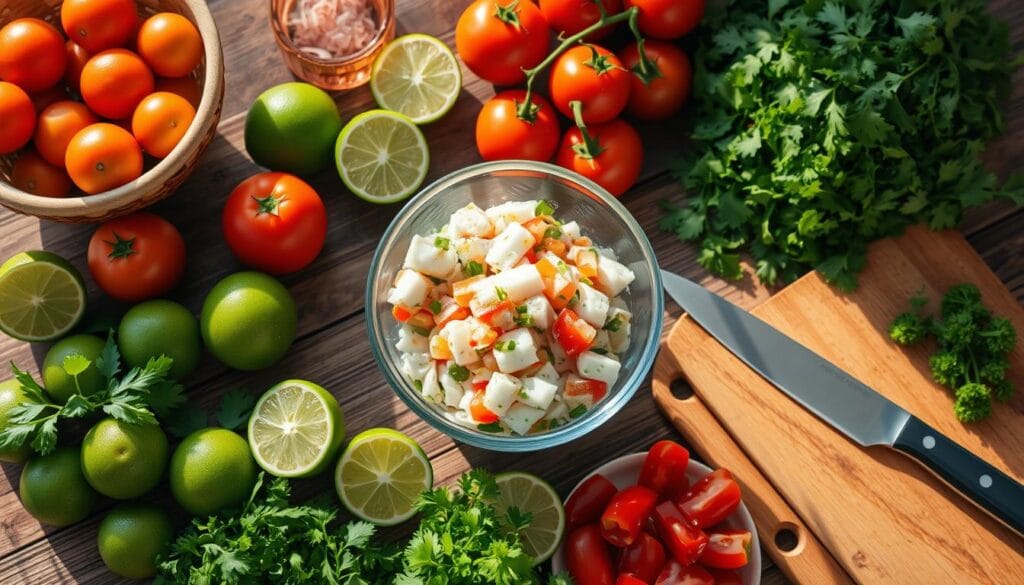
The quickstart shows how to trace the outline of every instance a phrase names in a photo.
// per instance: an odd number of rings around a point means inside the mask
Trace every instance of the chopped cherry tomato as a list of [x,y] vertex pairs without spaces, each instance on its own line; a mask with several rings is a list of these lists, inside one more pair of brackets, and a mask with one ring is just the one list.
[[708,537],[697,527],[693,525],[672,501],[664,501],[655,508],[654,515],[655,524],[662,541],[680,563],[688,566],[696,561],[708,544]]
[[407,322],[411,318],[413,314],[413,310],[410,309],[401,305],[394,305],[392,312],[395,319],[401,322]]
[[[483,403],[484,391],[478,391],[471,400],[470,405],[470,413],[474,421],[483,424],[490,424],[499,421],[499,416],[487,408]],[[484,388],[487,387],[485,382]]]
[[629,574],[634,575],[646,583],[654,582],[666,562],[666,553],[663,545],[657,538],[646,532],[642,532],[639,538],[631,545],[623,550],[619,558],[618,567],[620,574]]
[[743,585],[742,579],[736,571],[732,570],[728,570],[709,568],[708,571],[714,579],[714,585]]
[[566,308],[561,310],[552,329],[554,338],[569,357],[575,357],[590,347],[597,333],[596,329],[577,315],[573,310]]
[[713,576],[706,570],[698,565],[686,566],[675,560],[670,560],[655,583],[655,585],[717,585]]
[[615,495],[611,500],[601,517],[601,532],[606,541],[617,547],[623,548],[632,544],[641,536],[644,523],[651,513],[658,501],[658,494],[648,488],[638,485],[626,488]]
[[567,550],[566,555],[568,570],[576,585],[614,585],[614,574],[611,554],[606,543],[601,536],[601,528],[596,524],[588,524],[569,533],[566,543]]
[[607,393],[607,383],[601,381],[583,378],[570,374],[566,380],[564,392],[566,396],[576,396],[589,395],[592,399],[593,403],[600,401]]
[[466,319],[470,314],[470,309],[461,306],[449,297],[442,298],[442,308],[435,317],[436,324],[438,328],[443,328],[449,321],[461,320]]
[[745,530],[721,530],[708,533],[708,545],[700,556],[699,562],[708,567],[724,569],[736,569],[744,566],[748,563],[750,554],[752,537],[750,532]]
[[471,386],[474,392],[479,393],[485,391],[486,388],[489,382],[488,380],[480,380],[472,382]]
[[601,474],[594,474],[585,480],[569,497],[565,505],[565,513],[568,530],[571,530],[582,525],[597,522],[610,501],[618,491],[615,485]]
[[478,316],[479,321],[491,326],[497,324],[501,318],[515,311],[516,304],[511,301],[506,299],[497,303]]
[[685,447],[673,441],[663,440],[655,443],[648,452],[640,474],[638,483],[655,491],[664,497],[668,497],[685,492],[689,488],[686,473],[689,462],[689,453]]
[[641,579],[633,575],[626,573],[620,573],[615,581],[615,585],[648,585],[648,582]]
[[699,480],[677,502],[679,507],[686,516],[700,528],[714,526],[730,515],[739,505],[741,498],[741,489],[727,469],[719,469]]

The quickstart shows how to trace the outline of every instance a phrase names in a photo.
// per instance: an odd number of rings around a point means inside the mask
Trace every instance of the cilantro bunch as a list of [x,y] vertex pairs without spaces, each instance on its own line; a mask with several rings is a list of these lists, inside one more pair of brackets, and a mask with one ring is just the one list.
[[700,241],[699,262],[711,272],[730,278],[741,278],[740,253],[748,250],[755,260],[757,274],[765,283],[790,282],[812,267],[840,289],[855,289],[869,241],[900,233],[907,225],[924,222],[936,229],[955,227],[965,209],[1001,197],[1024,203],[1024,181],[1015,179],[1001,187],[979,159],[987,141],[1003,132],[1004,121],[1000,106],[1008,94],[1012,68],[1007,27],[987,14],[983,0],[728,0],[704,21],[710,28],[696,54],[694,151],[673,168],[692,197],[684,207],[668,206],[661,225],[684,240]]
[[1008,400],[1015,390],[1007,375],[1010,354],[1016,345],[1016,331],[1008,319],[994,316],[982,303],[979,290],[972,284],[961,284],[950,289],[942,299],[940,318],[922,313],[927,300],[919,296],[911,300],[912,310],[898,316],[890,326],[889,337],[902,346],[916,344],[931,336],[938,341],[939,350],[929,358],[932,377],[938,383],[955,391],[954,411],[961,422],[973,422],[986,418],[991,412],[993,398],[1002,401]]

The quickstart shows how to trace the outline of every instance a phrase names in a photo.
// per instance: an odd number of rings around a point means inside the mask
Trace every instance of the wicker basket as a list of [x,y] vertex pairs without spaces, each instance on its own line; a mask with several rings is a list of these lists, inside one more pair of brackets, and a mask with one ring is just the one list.
[[[224,90],[223,56],[216,26],[205,0],[135,0],[143,17],[159,12],[176,12],[190,19],[200,32],[204,43],[204,59],[192,75],[201,89],[202,97],[193,122],[181,141],[169,155],[146,170],[138,179],[112,190],[93,195],[78,194],[63,198],[51,198],[32,195],[9,185],[11,169],[17,154],[0,156],[0,204],[17,212],[63,223],[86,223],[103,221],[138,210],[168,196],[186,180],[215,136],[222,109]],[[0,5],[0,26],[20,17],[40,17],[60,28],[60,0],[4,0]]]

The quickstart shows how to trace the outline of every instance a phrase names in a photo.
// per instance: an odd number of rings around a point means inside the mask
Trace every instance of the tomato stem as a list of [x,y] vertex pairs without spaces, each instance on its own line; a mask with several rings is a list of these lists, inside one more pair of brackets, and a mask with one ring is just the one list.
[[574,152],[579,156],[587,160],[593,160],[604,150],[599,141],[592,137],[588,131],[582,117],[582,111],[583,105],[581,101],[577,100],[570,101],[570,107],[574,116],[576,126],[579,128],[583,142],[573,146]]
[[515,0],[506,6],[502,6],[497,3],[496,11],[494,16],[504,23],[512,26],[517,30],[521,30],[521,23],[517,12],[517,8],[520,0]]
[[636,40],[639,58],[637,65],[632,68],[632,72],[647,86],[655,79],[662,77],[662,73],[656,63],[647,56],[645,46],[645,40],[638,27],[636,18],[632,18],[629,22],[630,28]]
[[126,258],[137,252],[134,247],[135,238],[123,239],[118,233],[113,232],[116,241],[106,241],[104,242],[112,247],[111,252],[107,255],[111,260],[115,259]]
[[283,198],[280,200],[271,195],[262,198],[253,196],[253,200],[258,204],[257,216],[265,213],[273,215],[278,215],[279,205]]

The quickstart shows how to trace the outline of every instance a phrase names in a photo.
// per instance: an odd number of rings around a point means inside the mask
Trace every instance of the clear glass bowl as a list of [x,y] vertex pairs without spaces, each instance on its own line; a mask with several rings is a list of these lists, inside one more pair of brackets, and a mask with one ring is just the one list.
[[[458,441],[490,450],[518,452],[550,448],[579,438],[606,422],[629,401],[648,373],[658,349],[663,315],[663,298],[661,278],[654,252],[642,228],[622,204],[597,184],[577,174],[550,164],[525,161],[501,161],[475,165],[450,174],[427,187],[405,205],[389,226],[375,252],[367,282],[366,299],[367,328],[374,357],[388,381],[405,404],[431,425]],[[413,235],[430,233],[447,223],[453,212],[471,202],[485,209],[506,201],[543,199],[555,203],[557,217],[564,221],[577,220],[584,235],[590,236],[597,245],[613,249],[619,260],[635,273],[636,278],[622,297],[632,314],[630,347],[622,356],[622,375],[605,398],[585,414],[554,430],[523,436],[506,436],[484,432],[455,422],[443,407],[427,402],[402,373],[399,366],[401,354],[395,347],[400,326],[392,316],[385,296],[402,264]]]

